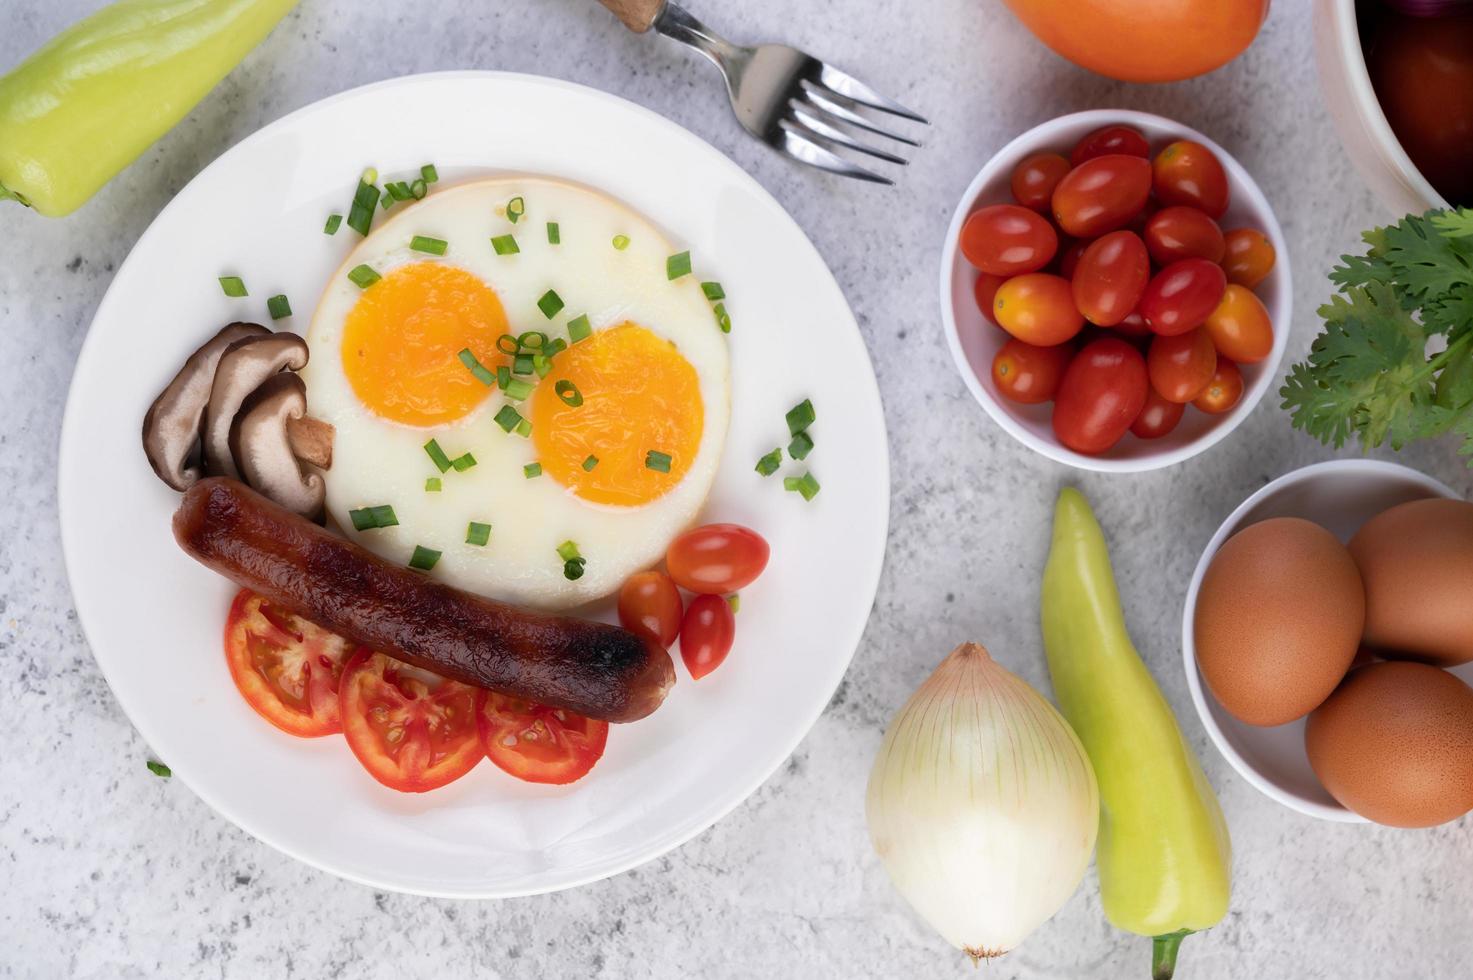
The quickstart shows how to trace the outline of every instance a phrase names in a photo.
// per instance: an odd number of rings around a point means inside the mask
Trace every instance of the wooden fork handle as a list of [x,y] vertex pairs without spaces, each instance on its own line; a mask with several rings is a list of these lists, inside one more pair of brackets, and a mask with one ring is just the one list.
[[636,33],[644,33],[649,30],[664,8],[666,0],[598,0],[609,10],[630,30]]

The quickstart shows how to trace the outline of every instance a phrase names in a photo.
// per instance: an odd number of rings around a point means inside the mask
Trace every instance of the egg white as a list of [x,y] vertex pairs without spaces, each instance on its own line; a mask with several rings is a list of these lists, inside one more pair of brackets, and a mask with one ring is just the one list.
[[[578,185],[537,177],[504,177],[450,186],[394,213],[357,246],[328,284],[306,335],[312,355],[304,372],[311,414],[337,427],[331,469],[325,472],[328,512],[348,536],[391,561],[407,563],[417,545],[442,552],[431,575],[463,589],[535,608],[561,610],[613,593],[631,574],[659,562],[672,538],[695,520],[713,484],[728,424],[730,395],[728,350],[695,274],[668,281],[665,260],[678,250],[646,219],[600,193]],[[412,427],[381,418],[359,400],[342,369],[341,344],[345,319],[363,292],[346,275],[361,262],[384,275],[401,265],[427,261],[455,264],[493,288],[505,309],[511,334],[535,329],[566,340],[568,320],[586,312],[596,332],[629,320],[672,342],[698,375],[705,416],[697,455],[681,481],[661,497],[636,507],[613,506],[584,501],[545,474],[528,480],[522,467],[537,460],[532,439],[505,433],[493,419],[505,400],[498,389],[463,419],[448,425]],[[354,532],[349,510],[392,504],[398,526]],[[463,472],[439,473],[422,447],[433,436],[451,458],[471,451],[478,464]],[[587,562],[581,579],[567,580],[557,547],[571,539]],[[415,234],[446,240],[447,255],[437,258],[408,249]],[[567,305],[550,322],[537,307],[537,300],[551,287]],[[482,548],[465,542],[470,521],[492,524],[490,542]],[[513,233],[520,253],[497,256],[489,238]],[[520,195],[526,213],[514,224],[504,214],[505,203]],[[547,242],[546,223],[559,224],[560,245]],[[441,492],[425,491],[427,477],[440,477]],[[530,417],[532,398],[513,405]],[[629,238],[623,251],[611,244],[616,235]]]

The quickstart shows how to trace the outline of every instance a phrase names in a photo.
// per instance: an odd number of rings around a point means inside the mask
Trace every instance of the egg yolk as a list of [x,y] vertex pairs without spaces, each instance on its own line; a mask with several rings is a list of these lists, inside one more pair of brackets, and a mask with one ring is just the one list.
[[[653,501],[678,484],[694,460],[701,442],[704,414],[698,374],[672,343],[635,324],[629,322],[601,331],[555,356],[550,374],[539,383],[532,398],[533,440],[543,471],[587,501],[628,506]],[[669,472],[648,466],[651,451],[669,456]],[[581,405],[567,404],[581,397]]]
[[508,331],[506,314],[498,297],[482,280],[462,269],[441,263],[421,262],[396,268],[365,290],[345,319],[341,351],[344,370],[355,394],[365,406],[383,418],[413,426],[429,426],[461,419],[488,397],[492,390],[474,377],[458,355],[467,348],[488,368],[505,361],[496,348],[496,339]]

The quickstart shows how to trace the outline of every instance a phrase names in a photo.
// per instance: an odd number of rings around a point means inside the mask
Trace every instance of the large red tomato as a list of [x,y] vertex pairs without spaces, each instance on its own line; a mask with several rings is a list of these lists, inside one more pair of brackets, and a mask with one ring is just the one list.
[[1270,0],[1004,0],[1008,7],[1037,37],[1056,52],[1083,67],[1115,79],[1137,82],[1176,81],[1206,73],[1232,60],[1251,44],[1268,12]]

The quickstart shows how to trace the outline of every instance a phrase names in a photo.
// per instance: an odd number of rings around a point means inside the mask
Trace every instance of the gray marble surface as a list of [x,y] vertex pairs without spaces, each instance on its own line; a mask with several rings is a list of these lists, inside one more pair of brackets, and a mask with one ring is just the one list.
[[[710,70],[670,43],[628,35],[589,0],[530,0],[420,5],[309,0],[178,128],[72,218],[48,221],[7,206],[0,217],[0,712],[0,977],[414,976],[462,970],[479,977],[815,977],[980,976],[902,906],[871,853],[862,820],[862,785],[886,720],[946,650],[964,638],[987,642],[1033,683],[1045,684],[1035,603],[1052,497],[1063,482],[1083,486],[1110,532],[1131,628],[1218,789],[1236,841],[1235,898],[1227,920],[1186,946],[1181,977],[1466,977],[1473,957],[1473,849],[1468,820],[1423,833],[1320,823],[1287,811],[1252,789],[1216,754],[1192,711],[1179,663],[1179,616],[1190,569],[1216,524],[1244,496],[1277,474],[1333,453],[1293,431],[1270,397],[1235,435],[1204,457],[1153,475],[1104,477],[1073,472],[1026,452],[986,418],[954,372],[941,335],[934,282],[942,235],[955,200],[986,156],[1027,126],[1073,109],[1123,106],[1171,115],[1216,137],[1256,175],[1281,216],[1299,286],[1290,356],[1308,348],[1330,261],[1384,214],[1344,159],[1317,89],[1308,2],[1282,0],[1248,55],[1205,79],[1163,87],[1129,86],[1095,77],[1048,54],[994,0],[948,0],[886,7],[859,0],[691,5],[736,38],[778,38],[811,47],[929,114],[936,126],[899,187],[885,191],[831,179],[789,164],[742,135]],[[472,66],[549,74],[609,90],[660,112],[718,146],[769,188],[813,238],[855,307],[888,405],[894,506],[887,567],[869,626],[840,694],[786,766],[733,814],[679,850],[636,871],[561,895],[492,903],[436,901],[375,892],[302,866],[249,838],[177,784],[147,774],[145,746],[113,700],[78,629],[60,555],[53,481],[59,424],[74,357],[115,267],[169,197],[223,150],[281,114],[351,86],[413,72]],[[1092,873],[1073,900],[1019,950],[984,970],[989,978],[1144,977],[1148,944],[1104,924]],[[2,71],[99,0],[8,0],[0,40]],[[1473,482],[1449,445],[1415,447],[1400,458],[1468,492]]]

